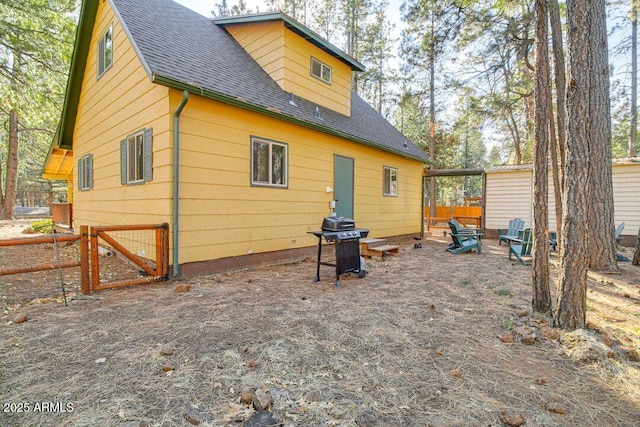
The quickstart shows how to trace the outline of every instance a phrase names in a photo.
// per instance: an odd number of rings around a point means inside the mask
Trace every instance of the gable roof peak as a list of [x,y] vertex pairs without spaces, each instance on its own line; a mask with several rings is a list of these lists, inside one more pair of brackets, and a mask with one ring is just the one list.
[[330,55],[347,64],[354,71],[358,71],[362,72],[366,71],[365,66],[357,60],[331,43],[321,36],[283,11],[274,11],[243,15],[214,18],[210,20],[217,25],[223,28],[229,25],[236,25],[250,23],[277,21],[282,21],[286,28],[297,34],[315,46],[326,52]]

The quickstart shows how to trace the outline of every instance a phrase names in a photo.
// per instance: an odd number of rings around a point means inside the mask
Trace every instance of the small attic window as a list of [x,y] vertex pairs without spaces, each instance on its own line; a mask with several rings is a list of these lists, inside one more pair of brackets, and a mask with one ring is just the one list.
[[315,58],[311,56],[311,75],[323,81],[328,84],[332,84],[332,68]]
[[98,41],[98,45],[97,72],[97,77],[99,78],[111,67],[113,59],[113,25],[110,25],[100,38]]

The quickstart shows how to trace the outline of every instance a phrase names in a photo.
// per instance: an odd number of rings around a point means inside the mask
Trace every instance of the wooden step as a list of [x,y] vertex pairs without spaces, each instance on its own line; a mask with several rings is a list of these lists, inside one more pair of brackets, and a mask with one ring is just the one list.
[[360,244],[361,247],[368,248],[372,248],[374,247],[386,245],[386,239],[374,238],[363,238],[359,240]]
[[399,254],[399,246],[393,245],[389,245],[386,244],[372,247],[364,245],[361,245],[361,256],[368,258],[374,257],[379,259],[383,259],[384,255],[395,255]]
[[399,252],[399,246],[393,245],[382,245],[384,246],[380,246],[374,247],[369,249],[373,251],[392,254],[398,254]]

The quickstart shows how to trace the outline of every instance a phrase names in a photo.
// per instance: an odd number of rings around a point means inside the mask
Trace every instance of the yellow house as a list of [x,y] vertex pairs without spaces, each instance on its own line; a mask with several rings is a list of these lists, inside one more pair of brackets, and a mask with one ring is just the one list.
[[335,199],[337,214],[354,218],[358,227],[369,228],[371,238],[419,234],[422,228],[422,169],[428,157],[351,90],[351,72],[365,70],[360,63],[288,16],[278,12],[210,20],[169,0],[84,0],[82,7],[62,118],[43,171],[45,177],[70,180],[73,194],[73,220],[75,225],[104,225],[170,223],[173,273],[196,274],[296,258],[310,253],[318,240],[307,232],[318,229]]

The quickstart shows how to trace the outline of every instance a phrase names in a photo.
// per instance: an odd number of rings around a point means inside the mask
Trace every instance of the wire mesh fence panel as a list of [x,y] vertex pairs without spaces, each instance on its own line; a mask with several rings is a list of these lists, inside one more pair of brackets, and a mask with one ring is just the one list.
[[71,298],[81,290],[81,280],[80,257],[81,248],[79,236],[60,234],[54,235],[47,234],[33,237],[0,240],[0,293],[5,310],[16,306],[41,303],[64,299],[63,288],[66,288],[67,297]]
[[156,225],[140,225],[92,227],[90,235],[91,239],[91,265],[92,287],[94,291],[105,289],[164,280],[168,279],[168,224],[160,224]]

